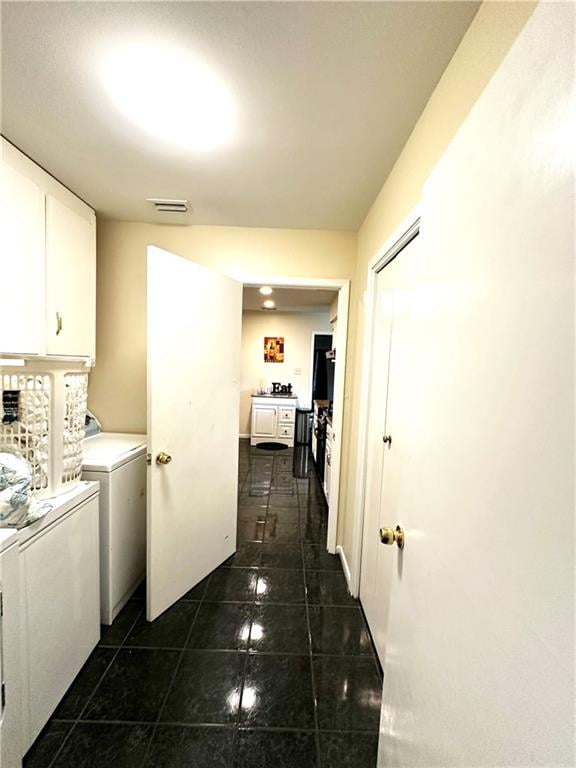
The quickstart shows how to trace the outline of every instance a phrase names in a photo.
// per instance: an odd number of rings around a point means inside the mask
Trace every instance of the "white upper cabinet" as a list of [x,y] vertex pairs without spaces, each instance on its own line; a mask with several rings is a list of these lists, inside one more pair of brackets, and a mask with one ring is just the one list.
[[30,355],[43,353],[45,344],[44,325],[45,271],[44,254],[44,239],[45,225],[44,194],[38,185],[19,171],[3,161],[1,165],[0,233],[0,352]]
[[47,355],[95,358],[96,266],[95,212],[71,192],[9,143],[2,139],[2,178],[0,254],[0,354]]
[[48,355],[66,355],[95,357],[95,296],[96,274],[95,251],[95,217],[91,210],[84,211],[63,202],[49,193],[46,198],[46,349]]

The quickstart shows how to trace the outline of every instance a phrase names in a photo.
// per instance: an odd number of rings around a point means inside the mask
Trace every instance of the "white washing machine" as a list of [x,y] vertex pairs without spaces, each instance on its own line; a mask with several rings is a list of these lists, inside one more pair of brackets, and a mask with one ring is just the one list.
[[111,623],[144,578],[146,570],[146,456],[147,444],[146,435],[109,433],[100,433],[83,440],[83,468],[82,479],[100,481],[100,573],[101,595],[101,622],[107,625]]

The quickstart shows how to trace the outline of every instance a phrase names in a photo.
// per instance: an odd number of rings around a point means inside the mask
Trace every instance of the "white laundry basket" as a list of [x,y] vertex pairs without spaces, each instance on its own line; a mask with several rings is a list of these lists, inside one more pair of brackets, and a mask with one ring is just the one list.
[[70,489],[79,482],[82,470],[82,441],[84,437],[88,382],[88,370],[83,362],[65,362],[41,360],[26,360],[22,367],[0,366],[0,450],[15,453],[28,461],[32,468],[32,486],[36,498],[50,497]]

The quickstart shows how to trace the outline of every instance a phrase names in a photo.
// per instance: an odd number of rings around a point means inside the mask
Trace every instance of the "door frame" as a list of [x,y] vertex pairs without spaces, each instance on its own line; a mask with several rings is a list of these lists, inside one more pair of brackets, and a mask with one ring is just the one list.
[[304,278],[254,274],[232,271],[226,271],[227,275],[240,282],[246,287],[259,287],[263,285],[270,285],[285,288],[293,288],[314,290],[321,289],[338,291],[337,318],[338,316],[336,332],[332,334],[337,353],[337,361],[334,388],[333,413],[333,428],[337,437],[332,452],[332,485],[328,518],[328,526],[326,548],[332,555],[341,549],[337,545],[338,520],[341,486],[341,475],[344,404],[345,381],[349,317],[350,280],[334,278]]
[[355,492],[353,502],[353,529],[352,533],[349,587],[351,594],[355,597],[359,597],[362,565],[362,546],[364,530],[368,447],[368,430],[371,387],[372,352],[376,311],[376,283],[378,273],[404,249],[420,232],[420,206],[418,205],[378,250],[372,259],[368,262],[366,289],[364,296],[364,335],[362,349],[362,366],[359,396],[359,427],[356,448],[357,459],[355,477]]

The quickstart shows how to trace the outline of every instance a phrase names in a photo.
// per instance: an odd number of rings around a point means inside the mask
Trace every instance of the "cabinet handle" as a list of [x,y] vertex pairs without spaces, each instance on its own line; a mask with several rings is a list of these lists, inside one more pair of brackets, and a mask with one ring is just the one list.
[[59,312],[56,312],[56,318],[57,324],[56,333],[57,337],[62,331],[63,326],[62,317]]

